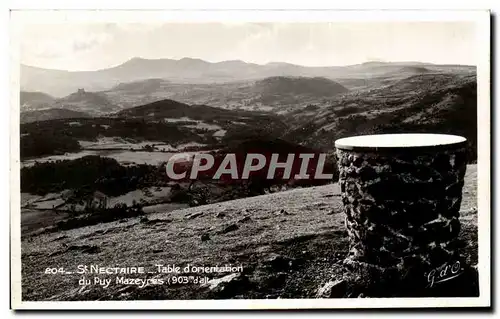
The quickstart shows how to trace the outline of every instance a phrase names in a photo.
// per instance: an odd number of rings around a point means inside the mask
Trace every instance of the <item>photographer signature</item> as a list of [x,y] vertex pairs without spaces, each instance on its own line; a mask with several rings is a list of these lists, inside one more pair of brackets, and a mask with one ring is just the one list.
[[444,282],[455,278],[461,275],[464,269],[461,266],[460,261],[456,261],[453,263],[447,263],[430,271],[427,276],[428,286],[426,287],[431,288],[436,284]]

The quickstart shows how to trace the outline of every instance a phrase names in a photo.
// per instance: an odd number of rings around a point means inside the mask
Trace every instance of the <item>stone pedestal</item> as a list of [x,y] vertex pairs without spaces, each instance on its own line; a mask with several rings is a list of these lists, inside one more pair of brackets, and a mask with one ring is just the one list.
[[366,286],[378,286],[378,289],[420,289],[430,285],[430,273],[438,267],[460,263],[456,240],[460,230],[459,216],[466,165],[465,138],[451,135],[429,134],[384,134],[382,135],[360,136],[341,139],[336,141],[337,157],[340,176],[339,180],[344,208],[346,226],[350,241],[349,254],[344,262],[351,278],[362,282]]

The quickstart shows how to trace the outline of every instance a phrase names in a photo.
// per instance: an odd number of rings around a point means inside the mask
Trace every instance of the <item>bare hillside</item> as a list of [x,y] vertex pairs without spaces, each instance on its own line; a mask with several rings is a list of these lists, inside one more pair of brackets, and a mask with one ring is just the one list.
[[[22,260],[23,300],[124,300],[147,299],[254,298],[314,298],[325,283],[340,276],[342,272],[341,262],[347,253],[348,245],[337,183],[324,186],[292,190],[273,194],[166,212],[159,205],[145,217],[125,219],[119,221],[53,233],[26,237],[22,242]],[[477,264],[477,224],[476,193],[477,177],[475,165],[470,165],[467,170],[460,219],[462,223],[460,238],[464,243],[463,249],[467,262],[473,265]],[[228,264],[243,267],[243,272],[233,273],[188,273],[188,282],[182,283],[158,284],[159,279],[172,280],[173,274],[158,273],[155,264],[184,266],[188,264],[209,267]],[[121,267],[144,266],[149,273],[142,275],[86,274],[87,279],[111,279],[111,283],[105,288],[98,284],[79,286],[78,281],[84,275],[76,273],[78,265],[96,264],[102,267]],[[151,279],[149,285],[141,288],[139,284],[118,282],[115,277]],[[65,269],[73,274],[45,274],[47,268]],[[337,297],[352,297],[350,294]]]

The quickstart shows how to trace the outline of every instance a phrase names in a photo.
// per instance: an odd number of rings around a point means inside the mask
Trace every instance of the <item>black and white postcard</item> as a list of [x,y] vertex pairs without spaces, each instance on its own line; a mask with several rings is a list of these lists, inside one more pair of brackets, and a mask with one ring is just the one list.
[[489,11],[29,11],[11,11],[11,266],[12,309],[270,309],[456,307],[490,307],[490,15]]

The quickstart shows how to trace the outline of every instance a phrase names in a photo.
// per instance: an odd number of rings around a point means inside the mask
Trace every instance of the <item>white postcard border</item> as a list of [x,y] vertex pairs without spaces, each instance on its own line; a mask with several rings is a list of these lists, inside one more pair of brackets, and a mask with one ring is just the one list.
[[[423,10],[366,10],[278,11],[199,10],[139,11],[86,10],[76,11],[39,10],[23,11],[15,10],[11,12],[10,71],[10,155],[10,183],[11,293],[11,308],[16,309],[220,309],[310,309],[349,308],[381,308],[486,307],[491,305],[490,253],[491,249],[490,144],[490,104],[490,13],[486,10],[431,11]],[[20,228],[19,95],[19,38],[17,34],[18,28],[27,21],[31,23],[38,23],[141,22],[216,22],[233,23],[270,21],[275,22],[342,22],[409,21],[471,21],[477,24],[479,64],[477,65],[478,95],[478,263],[480,296],[476,298],[380,298],[334,299],[212,300],[119,301],[59,301],[55,302],[41,301],[21,301],[21,251]]]

